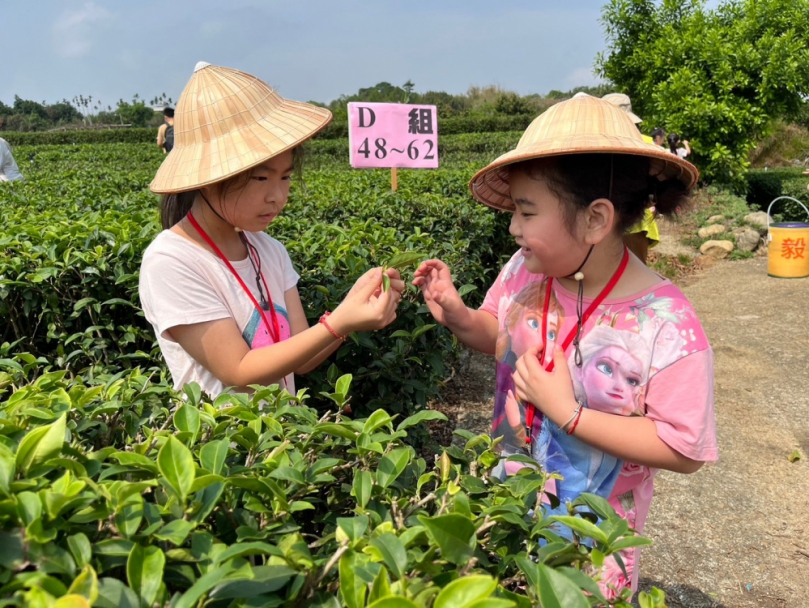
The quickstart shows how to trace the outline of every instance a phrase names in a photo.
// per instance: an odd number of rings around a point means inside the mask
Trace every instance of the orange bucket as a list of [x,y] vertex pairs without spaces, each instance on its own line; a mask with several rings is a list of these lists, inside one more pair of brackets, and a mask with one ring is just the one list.
[[809,223],[803,222],[781,222],[770,224],[769,219],[770,210],[775,202],[785,199],[793,201],[802,206],[809,217],[809,209],[799,201],[791,197],[779,197],[771,202],[768,208],[768,275],[777,278],[800,278],[809,277],[809,251],[806,246],[809,242]]

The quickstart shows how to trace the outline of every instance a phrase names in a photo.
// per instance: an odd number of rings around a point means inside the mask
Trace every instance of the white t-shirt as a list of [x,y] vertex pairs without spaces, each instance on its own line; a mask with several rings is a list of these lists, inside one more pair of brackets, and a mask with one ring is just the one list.
[[[271,345],[273,341],[252,301],[222,261],[213,253],[170,230],[163,230],[144,252],[140,274],[139,293],[145,316],[153,327],[176,389],[190,382],[197,382],[208,395],[215,399],[226,388],[213,374],[198,363],[166,332],[173,327],[233,317],[248,346],[253,349]],[[283,245],[265,233],[245,233],[260,255],[262,273],[268,285],[280,327],[281,341],[292,335],[284,295],[286,291],[296,286],[299,278]],[[249,258],[230,262],[259,302],[254,271]],[[295,394],[294,374],[286,376],[286,389]],[[272,323],[269,311],[266,319]]]
[[11,181],[18,180],[23,178],[14,159],[9,145],[6,140],[0,138],[0,181]]

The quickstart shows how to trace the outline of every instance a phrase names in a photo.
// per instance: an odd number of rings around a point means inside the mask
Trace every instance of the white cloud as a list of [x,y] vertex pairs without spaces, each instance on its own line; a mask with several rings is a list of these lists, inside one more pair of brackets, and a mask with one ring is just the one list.
[[91,35],[93,27],[97,24],[105,22],[112,18],[112,13],[105,8],[92,2],[87,2],[78,10],[63,12],[52,28],[53,40],[57,52],[62,56],[68,58],[80,58],[86,56],[92,48],[92,40]]

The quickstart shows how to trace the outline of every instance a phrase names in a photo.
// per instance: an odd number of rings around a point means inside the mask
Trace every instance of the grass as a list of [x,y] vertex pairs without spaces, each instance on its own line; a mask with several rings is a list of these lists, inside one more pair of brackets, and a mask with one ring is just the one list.
[[773,123],[771,134],[759,143],[750,156],[751,166],[758,168],[768,165],[772,167],[788,167],[795,166],[792,160],[803,160],[809,156],[809,130],[797,125],[785,123],[779,120]]

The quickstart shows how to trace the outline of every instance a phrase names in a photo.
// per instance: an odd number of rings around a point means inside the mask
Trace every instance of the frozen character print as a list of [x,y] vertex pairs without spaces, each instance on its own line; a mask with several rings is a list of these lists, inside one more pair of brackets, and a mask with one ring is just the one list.
[[[564,320],[564,310],[552,292],[550,298],[546,335],[542,336],[542,313],[546,292],[544,282],[536,281],[527,285],[517,293],[510,305],[504,321],[504,330],[498,339],[496,346],[496,357],[498,369],[498,384],[496,388],[492,432],[492,437],[504,437],[498,447],[503,455],[509,455],[518,453],[527,454],[527,431],[525,427],[525,406],[515,396],[513,382],[511,375],[520,356],[531,347],[538,344],[542,346],[555,343],[559,328]],[[537,430],[542,418],[540,414],[535,419],[534,425]],[[546,350],[551,353],[552,348]]]

